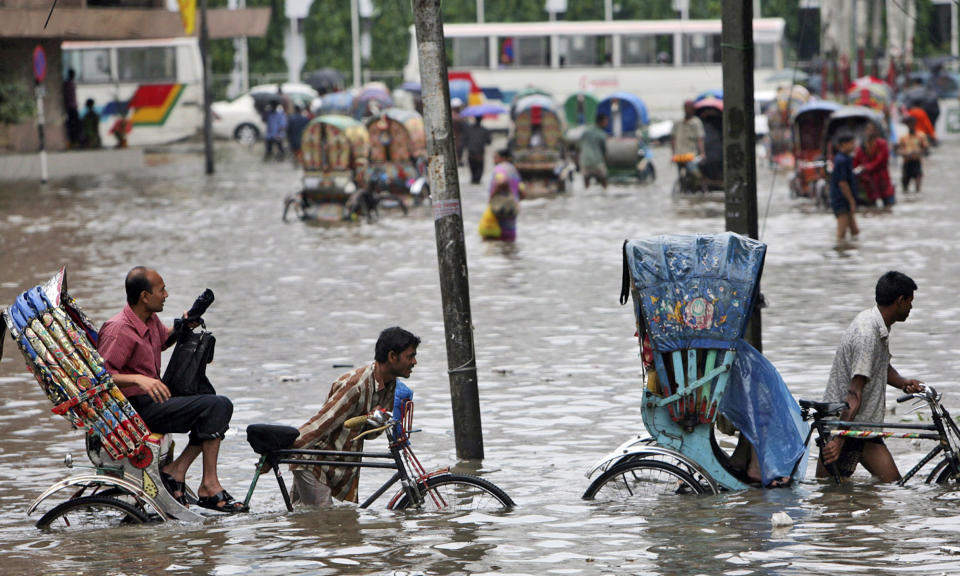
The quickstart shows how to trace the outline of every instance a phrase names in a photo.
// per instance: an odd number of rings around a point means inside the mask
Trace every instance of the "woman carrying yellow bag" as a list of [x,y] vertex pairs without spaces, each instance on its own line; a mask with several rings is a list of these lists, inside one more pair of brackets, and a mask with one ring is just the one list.
[[496,162],[491,179],[488,205],[478,228],[481,236],[486,239],[496,239],[511,242],[516,239],[516,221],[519,210],[521,183],[519,174],[515,167],[511,164],[508,150],[501,150],[496,153]]

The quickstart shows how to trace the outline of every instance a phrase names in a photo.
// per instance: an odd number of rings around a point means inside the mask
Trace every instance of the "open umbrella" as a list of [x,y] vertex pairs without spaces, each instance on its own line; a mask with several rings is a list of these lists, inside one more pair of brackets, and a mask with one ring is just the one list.
[[323,68],[310,73],[305,77],[305,82],[318,91],[321,95],[332,92],[335,92],[343,89],[345,84],[343,75],[339,71],[329,68]]
[[462,110],[459,114],[463,117],[479,117],[505,114],[508,110],[504,107],[496,104],[488,103],[470,106]]

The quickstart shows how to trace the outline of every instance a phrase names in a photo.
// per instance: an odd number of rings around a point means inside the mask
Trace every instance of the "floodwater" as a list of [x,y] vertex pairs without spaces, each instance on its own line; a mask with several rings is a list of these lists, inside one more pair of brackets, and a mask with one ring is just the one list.
[[[720,232],[725,228],[720,203],[671,200],[672,175],[664,149],[656,149],[660,179],[653,185],[577,188],[566,196],[523,203],[515,246],[481,242],[475,231],[485,203],[482,188],[465,186],[462,193],[486,457],[477,472],[507,490],[519,506],[510,513],[459,518],[385,511],[385,499],[367,511],[353,508],[286,513],[275,483],[262,481],[252,499],[252,514],[212,519],[201,525],[172,523],[64,536],[37,531],[24,511],[44,488],[71,473],[61,465],[65,453],[84,461],[82,435],[53,413],[9,341],[0,366],[0,566],[8,574],[572,574],[960,574],[960,490],[914,482],[903,488],[874,485],[865,474],[842,488],[809,480],[793,489],[679,497],[641,506],[610,506],[581,500],[591,462],[640,431],[640,368],[631,306],[619,306],[622,240],[666,232]],[[385,217],[377,224],[321,227],[281,222],[281,199],[297,185],[298,173],[284,165],[262,165],[255,153],[220,143],[216,176],[205,177],[197,150],[177,146],[140,174],[79,178],[48,185],[7,185],[0,196],[0,304],[67,265],[70,290],[97,324],[121,309],[125,271],[139,263],[158,268],[171,291],[163,316],[168,322],[208,286],[218,298],[205,317],[219,342],[209,373],[217,389],[234,400],[233,427],[220,456],[222,482],[239,498],[246,492],[255,460],[242,429],[257,421],[299,425],[321,405],[331,382],[349,366],[370,362],[378,330],[391,325],[406,326],[424,339],[409,385],[415,390],[418,455],[428,467],[477,468],[456,462],[433,221],[430,214]],[[839,334],[858,311],[871,305],[875,279],[889,268],[903,270],[919,282],[913,313],[890,337],[897,368],[946,392],[945,405],[960,408],[957,281],[960,277],[959,141],[948,141],[928,159],[924,194],[903,200],[891,214],[863,215],[859,242],[839,249],[834,244],[834,217],[788,196],[786,173],[760,169],[758,188],[762,239],[769,247],[762,287],[769,306],[763,310],[763,347],[797,397],[820,397]],[[916,462],[929,446],[899,440],[889,441],[902,470]],[[361,492],[368,495],[385,476],[364,470]],[[793,526],[773,529],[771,514],[789,513]],[[199,480],[199,463],[188,481]]]

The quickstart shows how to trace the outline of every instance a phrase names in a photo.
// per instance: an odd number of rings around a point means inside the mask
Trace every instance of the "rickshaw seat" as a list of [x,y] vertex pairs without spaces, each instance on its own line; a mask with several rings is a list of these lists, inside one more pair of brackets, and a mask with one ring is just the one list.
[[256,453],[261,455],[291,447],[295,441],[299,436],[299,430],[295,427],[283,425],[261,424],[252,424],[247,427],[247,439],[249,444]]
[[816,413],[824,415],[838,415],[849,407],[846,402],[823,402],[800,399],[798,402],[801,408],[805,410],[813,409]]

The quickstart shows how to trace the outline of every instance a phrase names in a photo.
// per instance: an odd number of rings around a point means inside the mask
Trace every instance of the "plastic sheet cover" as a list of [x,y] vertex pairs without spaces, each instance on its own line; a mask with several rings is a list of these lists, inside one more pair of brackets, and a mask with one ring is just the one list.
[[732,348],[734,342],[742,336],[754,304],[756,287],[763,268],[766,244],[729,232],[715,235],[667,235],[627,242],[624,248],[626,261],[633,284],[633,295],[637,317],[649,334],[654,349],[663,352],[693,348]]
[[737,340],[735,344],[736,355],[725,394],[719,405],[719,410],[753,445],[758,455],[763,484],[767,485],[775,479],[791,476],[794,468],[800,458],[805,457],[797,471],[797,478],[802,479],[806,463],[804,442],[807,434],[808,425],[802,421],[799,406],[776,369],[768,359],[744,340]]

